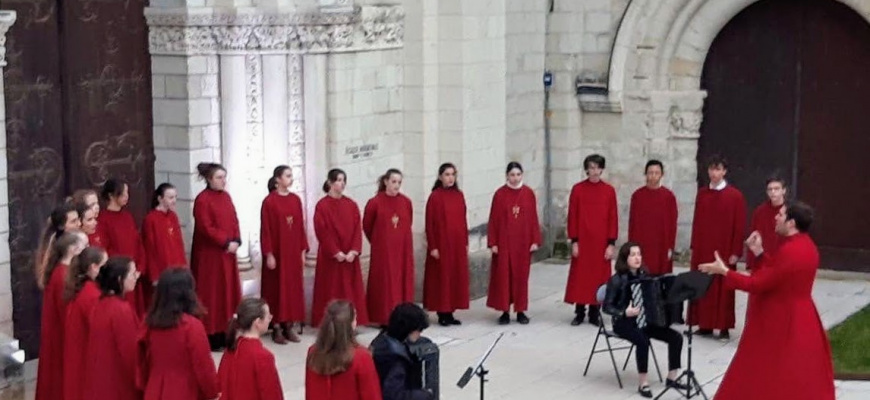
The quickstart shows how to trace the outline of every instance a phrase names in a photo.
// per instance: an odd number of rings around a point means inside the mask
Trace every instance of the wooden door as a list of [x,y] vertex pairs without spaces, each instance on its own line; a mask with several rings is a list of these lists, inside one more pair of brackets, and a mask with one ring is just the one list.
[[725,26],[714,41],[704,65],[702,86],[708,93],[699,143],[699,184],[706,184],[706,169],[702,160],[716,152],[727,157],[731,164],[727,179],[744,192],[750,210],[765,200],[764,182],[769,176],[780,175],[789,180],[791,196],[804,200],[816,209],[816,219],[811,233],[822,250],[823,268],[870,271],[870,237],[862,232],[870,231],[870,218],[862,218],[859,200],[870,194],[870,179],[862,171],[870,170],[870,159],[860,154],[870,147],[870,137],[865,132],[863,120],[870,110],[870,38],[870,24],[845,4],[829,0],[765,0],[752,5],[736,16]]
[[143,15],[145,0],[110,1],[98,0],[0,0],[0,8],[17,11],[18,19],[7,34],[7,66],[4,72],[5,81],[11,264],[14,334],[19,340],[29,359],[38,356],[41,304],[41,293],[36,286],[33,271],[33,254],[50,211],[75,189],[89,187],[96,188],[112,175],[131,182],[131,209],[138,218],[144,217],[153,185],[153,152],[151,122],[150,59],[147,52],[147,28]]

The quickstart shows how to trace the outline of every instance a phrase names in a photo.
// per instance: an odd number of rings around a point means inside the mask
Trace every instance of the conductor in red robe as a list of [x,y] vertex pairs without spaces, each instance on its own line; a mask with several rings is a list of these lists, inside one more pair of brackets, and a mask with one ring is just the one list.
[[495,192],[492,202],[487,231],[488,246],[492,252],[492,258],[487,302],[487,306],[503,313],[497,322],[503,326],[510,322],[510,308],[512,303],[516,314],[516,320],[521,324],[529,324],[529,319],[525,312],[528,308],[528,283],[533,252],[537,250],[541,243],[541,235],[534,190],[523,184],[523,167],[517,162],[510,162],[506,169],[507,183]]
[[379,180],[378,192],[366,205],[363,218],[363,230],[371,245],[371,257],[367,293],[367,303],[370,322],[382,326],[387,326],[392,311],[398,304],[414,301],[414,259],[411,226],[413,215],[412,204],[409,198],[399,192],[403,177],[401,171],[390,168]]
[[152,201],[152,209],[143,220],[142,237],[144,248],[148,255],[147,275],[149,280],[147,284],[153,287],[156,283],[161,273],[170,267],[180,267],[188,265],[186,257],[181,228],[175,209],[177,198],[177,192],[174,186],[168,183],[161,183],[155,191]]
[[[780,239],[775,230],[775,219],[785,202],[785,197],[787,193],[786,183],[782,178],[772,177],[766,181],[766,192],[768,200],[759,205],[754,211],[750,223],[750,232],[758,231],[765,246],[765,251],[769,254],[774,254],[778,248]],[[747,252],[746,259],[748,269],[755,271],[759,268],[760,264],[756,261],[755,255],[751,252]]]
[[457,309],[469,309],[470,299],[470,290],[468,252],[468,234],[465,197],[458,187],[456,167],[450,163],[444,163],[439,168],[439,176],[434,185],[426,205],[426,214],[425,227],[427,242],[427,257],[425,266],[423,300],[425,309],[437,312],[439,325],[445,326],[462,324],[452,315]]
[[[714,252],[727,256],[727,265],[732,269],[736,269],[736,265],[743,252],[743,238],[745,234],[746,214],[746,205],[744,197],[740,191],[727,183],[724,178],[727,172],[727,160],[718,156],[712,156],[707,163],[707,169],[710,182],[708,186],[700,188],[697,195],[692,227],[691,246],[691,269],[696,270],[699,264],[712,261]],[[720,331],[719,340],[730,340],[729,330],[735,327],[735,295],[733,290],[724,286],[721,278],[715,277],[704,297],[690,305],[688,325],[699,325],[698,335],[711,336],[715,328]]]
[[359,208],[356,202],[343,194],[346,184],[346,174],[341,169],[333,169],[328,172],[327,180],[322,187],[327,194],[316,204],[314,216],[314,225],[316,237],[319,242],[312,303],[312,325],[319,326],[327,306],[333,300],[346,300],[352,303],[357,312],[357,320],[360,325],[368,324],[366,300],[359,257],[362,247],[362,234]]
[[662,185],[661,181],[664,174],[663,164],[658,160],[649,160],[645,166],[646,185],[636,190],[631,196],[629,222],[628,240],[639,244],[644,249],[644,261],[650,275],[662,275],[671,273],[673,269],[673,254],[676,240],[678,212],[676,199],[672,191]]
[[607,282],[611,274],[611,261],[614,256],[614,246],[618,233],[618,220],[615,189],[601,179],[605,166],[605,158],[597,154],[592,154],[584,159],[584,168],[588,178],[574,185],[569,198],[567,229],[568,236],[572,243],[572,257],[564,301],[570,304],[575,304],[575,316],[570,325],[580,325],[586,317],[586,306],[589,305],[589,322],[597,326],[599,319],[599,306],[596,299],[596,294],[599,287]]
[[745,327],[736,352],[715,396],[716,400],[802,399],[811,400],[833,400],[835,396],[833,369],[829,342],[812,297],[812,289],[819,264],[819,254],[816,245],[807,233],[813,219],[813,210],[806,204],[795,202],[781,208],[776,218],[775,229],[781,238],[778,251],[772,254],[764,248],[761,233],[755,230],[745,242],[763,267],[747,275],[733,270],[715,253],[715,262],[703,264],[699,267],[702,271],[722,275],[726,286],[747,292],[755,298],[753,306],[747,310]]
[[142,318],[147,310],[146,297],[145,291],[151,288],[146,286],[149,282],[146,269],[147,265],[147,255],[144,249],[139,232],[132,214],[126,207],[129,201],[129,185],[116,179],[109,179],[104,184],[101,191],[101,197],[107,204],[104,210],[100,212],[98,219],[98,225],[105,249],[110,257],[125,256],[133,259],[140,274],[146,275],[142,282],[138,282],[135,289],[127,294],[127,299],[131,304],[138,317]]
[[225,190],[227,173],[222,165],[211,163],[201,163],[198,167],[199,174],[207,181],[207,187],[195,199],[193,208],[194,224],[194,231],[191,255],[191,267],[197,282],[196,291],[206,311],[203,321],[212,350],[217,350],[225,346],[225,329],[229,320],[241,299],[241,287],[236,252],[241,244],[239,224],[231,197]]
[[303,323],[305,319],[305,306],[303,282],[304,257],[309,248],[305,228],[301,198],[290,191],[293,180],[292,168],[282,165],[275,168],[270,183],[270,192],[264,200],[261,209],[261,227],[260,242],[264,263],[262,270],[261,297],[270,305],[274,318],[272,322],[272,340],[278,344],[301,341],[293,330],[294,323]]

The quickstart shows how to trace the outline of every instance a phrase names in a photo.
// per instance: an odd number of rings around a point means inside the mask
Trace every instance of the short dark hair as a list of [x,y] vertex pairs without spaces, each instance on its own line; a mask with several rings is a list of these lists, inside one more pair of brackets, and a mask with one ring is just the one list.
[[399,341],[405,341],[410,334],[415,331],[423,331],[429,327],[429,322],[427,314],[418,306],[412,303],[403,303],[396,306],[390,314],[389,321],[386,330],[387,335]]
[[661,170],[663,174],[664,172],[664,168],[663,164],[660,160],[654,159],[652,159],[647,162],[645,166],[644,173],[645,174],[647,173],[649,168],[653,166],[658,166]]
[[787,183],[785,179],[782,177],[778,175],[773,175],[769,177],[768,177],[765,182],[765,187],[771,183],[776,182],[780,183],[784,189],[785,188],[787,187]]
[[638,243],[629,241],[623,244],[619,249],[617,258],[615,262],[614,269],[617,274],[629,272],[630,268],[627,263],[627,259],[630,254],[632,247],[638,247],[640,250],[640,246]]
[[812,224],[814,217],[814,210],[808,205],[800,201],[793,201],[786,204],[786,221],[793,220],[797,229],[803,233],[807,232]]
[[709,168],[719,166],[721,165],[725,170],[728,170],[728,162],[726,158],[718,154],[713,154],[707,158],[706,163],[706,167]]
[[605,165],[606,161],[604,157],[598,154],[591,154],[585,158],[583,162],[584,170],[588,170],[590,167],[590,163],[594,163],[600,167],[601,169],[605,169]]

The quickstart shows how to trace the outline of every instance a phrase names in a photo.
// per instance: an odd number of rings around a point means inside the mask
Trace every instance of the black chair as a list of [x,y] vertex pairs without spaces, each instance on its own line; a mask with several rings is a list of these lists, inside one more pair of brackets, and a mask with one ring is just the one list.
[[[586,376],[593,356],[598,353],[607,352],[609,353],[617,380],[620,388],[623,388],[619,371],[615,360],[614,351],[624,350],[628,350],[627,356],[623,366],[623,371],[626,369],[632,354],[635,346],[614,332],[612,328],[612,319],[609,328],[605,321],[609,319],[600,314],[596,337],[585,368],[583,376]],[[649,347],[660,382],[663,381],[654,348],[651,344]],[[599,303],[603,303],[606,291],[606,285],[602,285],[598,290],[596,296]],[[601,349],[597,349],[597,344],[603,335],[606,346]],[[616,347],[610,340],[617,340]],[[629,345],[624,344],[629,343]]]

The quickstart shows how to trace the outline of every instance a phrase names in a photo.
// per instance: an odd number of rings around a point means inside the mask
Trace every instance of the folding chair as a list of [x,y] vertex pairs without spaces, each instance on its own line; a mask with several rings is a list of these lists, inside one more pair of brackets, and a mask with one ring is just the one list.
[[[612,330],[612,321],[608,330],[605,320],[607,320],[604,315],[600,315],[596,337],[585,368],[583,376],[586,376],[593,356],[598,353],[609,352],[614,370],[620,389],[623,388],[620,375],[613,352],[627,349],[628,353],[623,368],[625,370],[635,347],[634,344],[626,345],[622,342],[629,342]],[[660,382],[663,381],[654,348],[651,344],[649,347]],[[603,304],[606,292],[606,284],[599,287],[596,296],[598,303]],[[607,348],[597,349],[597,344],[603,335]],[[615,343],[619,346],[614,347],[610,340],[616,340],[621,342]]]

